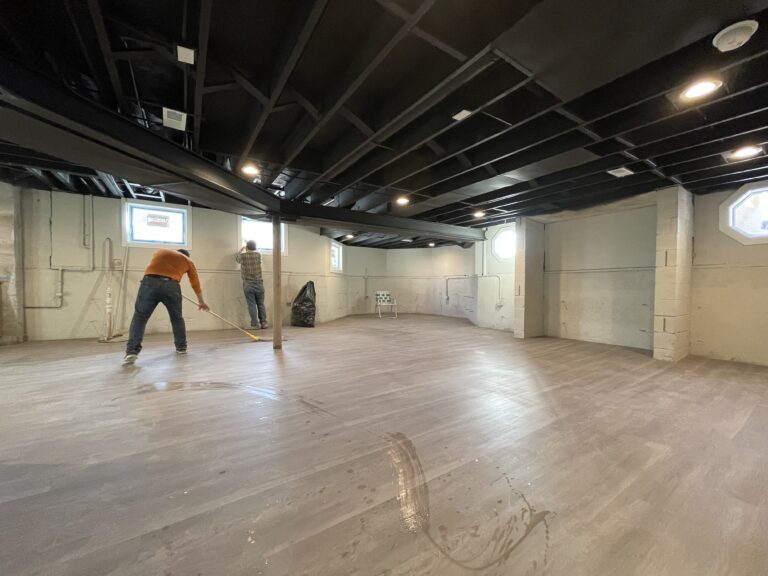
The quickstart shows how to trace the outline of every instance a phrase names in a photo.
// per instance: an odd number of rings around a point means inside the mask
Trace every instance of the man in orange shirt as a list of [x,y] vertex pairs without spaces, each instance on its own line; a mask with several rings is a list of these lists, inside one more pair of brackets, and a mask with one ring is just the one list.
[[123,362],[124,365],[133,364],[142,348],[142,342],[147,322],[158,304],[162,303],[169,312],[177,354],[185,354],[187,350],[185,323],[182,314],[182,296],[179,282],[186,272],[191,285],[197,295],[199,309],[208,311],[208,307],[204,300],[196,268],[189,256],[189,251],[181,249],[175,250],[160,249],[156,251],[146,269],[136,299],[134,315],[130,326],[129,337]]

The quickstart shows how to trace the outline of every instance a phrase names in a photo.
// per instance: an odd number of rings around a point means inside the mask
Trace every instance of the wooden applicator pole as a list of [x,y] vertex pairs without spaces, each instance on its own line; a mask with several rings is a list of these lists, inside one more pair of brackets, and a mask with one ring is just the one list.
[[272,313],[273,329],[273,349],[277,350],[282,348],[282,308],[281,271],[281,220],[279,215],[272,215],[273,235],[273,273],[273,309]]

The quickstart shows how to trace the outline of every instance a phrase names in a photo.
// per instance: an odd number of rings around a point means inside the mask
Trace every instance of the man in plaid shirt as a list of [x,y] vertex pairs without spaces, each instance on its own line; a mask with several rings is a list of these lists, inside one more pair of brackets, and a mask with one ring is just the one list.
[[251,328],[260,328],[264,329],[268,327],[266,311],[264,304],[264,298],[265,292],[262,274],[261,261],[261,255],[257,250],[256,242],[249,239],[236,256],[236,260],[241,266],[241,273],[243,284],[243,289],[249,312]]

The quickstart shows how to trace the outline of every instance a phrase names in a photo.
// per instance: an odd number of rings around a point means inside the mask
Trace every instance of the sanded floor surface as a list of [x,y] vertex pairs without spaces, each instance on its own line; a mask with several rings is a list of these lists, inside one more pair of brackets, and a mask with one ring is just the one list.
[[396,321],[355,316],[309,329],[290,329],[284,351],[275,354],[268,343],[248,343],[234,331],[191,333],[189,356],[175,356],[168,335],[150,337],[136,367],[121,368],[121,345],[80,341],[39,343],[0,348],[0,572],[4,576],[174,575],[178,576],[367,575],[754,576],[768,572],[768,369],[692,357],[676,365],[653,360],[645,352],[559,339],[515,340],[510,334],[480,329],[458,319],[405,315]]

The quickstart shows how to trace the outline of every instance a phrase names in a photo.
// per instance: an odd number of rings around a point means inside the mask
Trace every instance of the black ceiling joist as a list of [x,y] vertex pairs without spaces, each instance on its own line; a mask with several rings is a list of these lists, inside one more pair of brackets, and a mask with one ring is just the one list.
[[329,99],[331,103],[318,120],[301,123],[289,138],[286,150],[286,156],[277,174],[290,165],[297,156],[320,130],[339,110],[387,56],[412,29],[434,4],[436,0],[423,0],[416,11],[405,21],[383,47],[377,48],[370,52],[364,51],[357,55],[350,69],[351,80],[344,82],[341,89],[337,90],[337,94]]
[[[468,57],[460,51],[439,39],[435,36],[423,30],[417,26],[411,27],[411,33],[422,40],[460,62],[466,61]],[[412,15],[393,0],[376,0],[378,4],[402,20],[407,21]]]
[[198,24],[197,52],[195,61],[196,69],[193,112],[193,146],[196,151],[200,149],[200,140],[203,112],[203,101],[206,73],[206,69],[208,61],[208,51],[212,4],[212,0],[201,0]]
[[46,79],[0,57],[0,138],[24,147],[35,146],[46,153],[73,163],[87,159],[95,169],[129,179],[134,182],[157,188],[205,206],[248,215],[262,211],[284,215],[287,219],[298,218],[321,222],[338,222],[355,225],[359,229],[394,231],[405,234],[428,232],[434,236],[448,240],[470,242],[484,239],[484,233],[466,228],[389,216],[380,216],[305,204],[280,201],[275,195],[176,145],[126,119],[86,101],[56,86]]
[[[698,147],[711,142],[718,142],[726,138],[744,136],[761,129],[768,124],[768,119],[759,121],[758,117],[764,109],[757,110],[749,110],[743,113],[717,121],[713,121],[660,139],[654,142],[647,142],[640,146],[631,146],[624,152],[629,152],[639,157],[650,155],[652,159],[657,159],[658,156],[680,152],[688,148]],[[683,113],[703,109],[724,99],[736,97],[738,94],[730,94],[723,98],[710,101],[674,114],[670,117]],[[502,197],[507,189],[493,191],[474,201],[479,205],[491,198]],[[648,126],[669,120],[670,116],[647,122],[644,126]],[[437,187],[437,193],[449,192],[454,187],[450,186]],[[721,147],[720,153],[728,149]],[[466,185],[466,180],[458,185]],[[664,162],[659,165],[663,170]],[[421,215],[428,215],[430,211]],[[738,122],[741,117],[743,121]],[[433,190],[434,186],[428,189]]]
[[[320,174],[302,190],[297,194],[296,198],[300,198],[310,192],[315,184],[334,177],[352,165],[376,147],[376,142],[382,142],[438,103],[459,86],[463,85],[489,67],[494,61],[488,50],[484,49],[453,72],[440,83],[410,106],[388,122],[354,149],[341,152],[331,152],[329,156],[338,157],[324,172]],[[341,189],[351,188],[373,172],[373,170],[351,181],[344,181],[341,185]],[[431,130],[422,143],[432,139],[441,132],[437,129]],[[385,152],[386,157],[391,158],[400,157],[404,153],[392,151]],[[313,201],[318,202],[325,200],[328,196],[318,195]],[[377,165],[375,170],[381,169],[381,165]],[[444,120],[441,125],[445,125]]]
[[88,6],[93,23],[104,64],[106,68],[111,88],[115,98],[118,103],[123,114],[128,114],[130,110],[128,106],[117,66],[113,55],[108,33],[103,18],[99,0],[88,0]]
[[260,106],[241,153],[238,168],[241,168],[246,163],[251,150],[270,114],[273,113],[293,71],[302,55],[327,5],[327,0],[315,0],[303,24],[297,32],[290,34],[284,38],[280,56],[275,66],[274,76],[270,86],[270,95],[267,103]]

